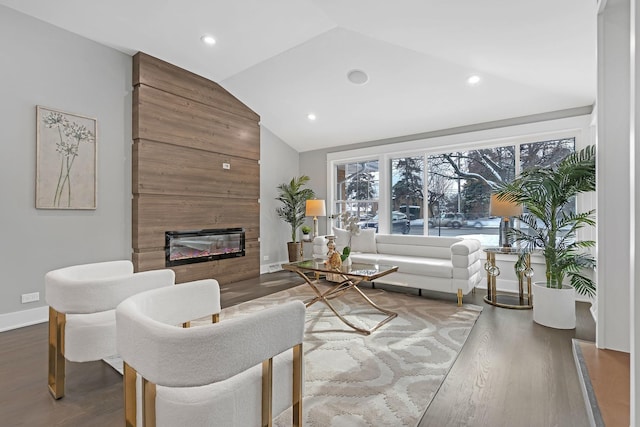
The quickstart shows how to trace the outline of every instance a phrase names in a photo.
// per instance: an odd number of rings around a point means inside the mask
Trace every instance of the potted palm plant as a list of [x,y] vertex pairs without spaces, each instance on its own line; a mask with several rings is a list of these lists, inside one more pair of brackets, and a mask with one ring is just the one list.
[[290,262],[299,260],[301,256],[301,243],[297,241],[297,231],[303,225],[305,218],[305,209],[306,201],[314,197],[315,195],[313,190],[305,187],[310,179],[307,175],[292,178],[290,182],[281,184],[277,186],[278,194],[277,200],[281,201],[282,205],[276,209],[276,214],[291,226],[291,242],[288,242],[288,254]]
[[562,329],[575,329],[575,292],[590,296],[595,296],[595,282],[584,272],[595,267],[595,259],[587,250],[596,244],[591,240],[577,240],[576,232],[583,227],[595,225],[594,210],[580,213],[572,213],[568,208],[569,204],[577,194],[594,191],[596,186],[595,146],[589,146],[571,154],[554,166],[533,168],[522,172],[520,176],[510,183],[499,184],[495,192],[499,200],[514,202],[522,205],[528,211],[520,216],[521,228],[511,230],[510,234],[514,241],[523,249],[515,268],[522,269],[527,254],[536,251],[541,252],[545,259],[546,273],[546,281],[533,283],[533,317],[535,322],[547,326]]

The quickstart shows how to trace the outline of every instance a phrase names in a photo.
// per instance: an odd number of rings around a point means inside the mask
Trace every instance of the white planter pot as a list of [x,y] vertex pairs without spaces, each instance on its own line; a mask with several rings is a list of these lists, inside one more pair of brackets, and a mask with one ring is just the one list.
[[343,266],[350,266],[352,265],[352,261],[350,257],[347,257],[342,263]]
[[576,326],[575,303],[575,288],[564,284],[562,289],[551,288],[547,288],[546,282],[533,282],[533,321],[541,325],[558,329],[574,329]]

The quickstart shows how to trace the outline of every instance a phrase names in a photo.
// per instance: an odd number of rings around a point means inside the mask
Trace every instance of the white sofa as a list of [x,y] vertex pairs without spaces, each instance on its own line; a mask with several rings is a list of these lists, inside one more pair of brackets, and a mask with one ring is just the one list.
[[[374,229],[363,229],[358,236],[350,236],[346,230],[335,228],[333,230],[336,237],[336,247],[341,252],[351,239],[351,260],[355,263],[359,262],[398,265],[398,271],[377,279],[375,283],[383,283],[400,286],[457,294],[459,306],[462,302],[462,297],[472,291],[482,280],[481,246],[479,240],[450,237],[376,234]],[[327,249],[326,244],[327,240],[323,235],[314,239],[314,257],[326,256]]]

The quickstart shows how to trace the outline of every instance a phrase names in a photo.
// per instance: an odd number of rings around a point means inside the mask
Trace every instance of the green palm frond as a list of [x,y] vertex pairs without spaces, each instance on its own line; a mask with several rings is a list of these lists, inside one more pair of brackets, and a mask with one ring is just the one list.
[[510,234],[514,241],[520,244],[525,252],[518,261],[522,263],[526,254],[536,249],[542,249],[546,263],[547,286],[561,286],[564,277],[570,277],[571,283],[580,294],[593,295],[595,291],[595,284],[593,280],[581,274],[582,269],[595,268],[595,258],[583,250],[596,246],[594,241],[576,241],[576,231],[584,227],[595,225],[594,210],[581,213],[565,213],[566,205],[578,194],[596,190],[595,166],[596,156],[595,146],[590,146],[569,155],[555,166],[531,168],[522,172],[518,178],[509,183],[498,184],[494,189],[499,200],[514,202],[524,206],[528,212],[518,217],[522,224],[527,225],[526,230],[512,230]]
[[293,243],[297,241],[297,230],[304,223],[305,217],[306,201],[316,196],[312,189],[304,188],[310,180],[309,176],[303,175],[301,176],[292,178],[290,182],[281,184],[277,186],[279,194],[276,200],[282,202],[282,206],[276,208],[276,214],[291,226],[291,235]]

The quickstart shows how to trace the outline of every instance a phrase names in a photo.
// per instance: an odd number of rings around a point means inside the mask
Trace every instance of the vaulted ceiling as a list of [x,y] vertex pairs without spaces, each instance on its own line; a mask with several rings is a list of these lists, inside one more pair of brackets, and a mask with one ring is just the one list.
[[[299,151],[380,139],[592,105],[596,94],[596,0],[394,0],[115,0],[105,1],[67,0],[0,0],[4,5],[129,54],[142,51],[218,82],[261,116],[261,124]],[[369,78],[365,84],[353,84],[346,76],[353,70],[363,70]],[[200,40],[205,33],[214,37],[217,43],[211,47]],[[481,79],[473,86],[466,80],[475,74]],[[308,120],[309,113],[315,114],[316,120]]]

